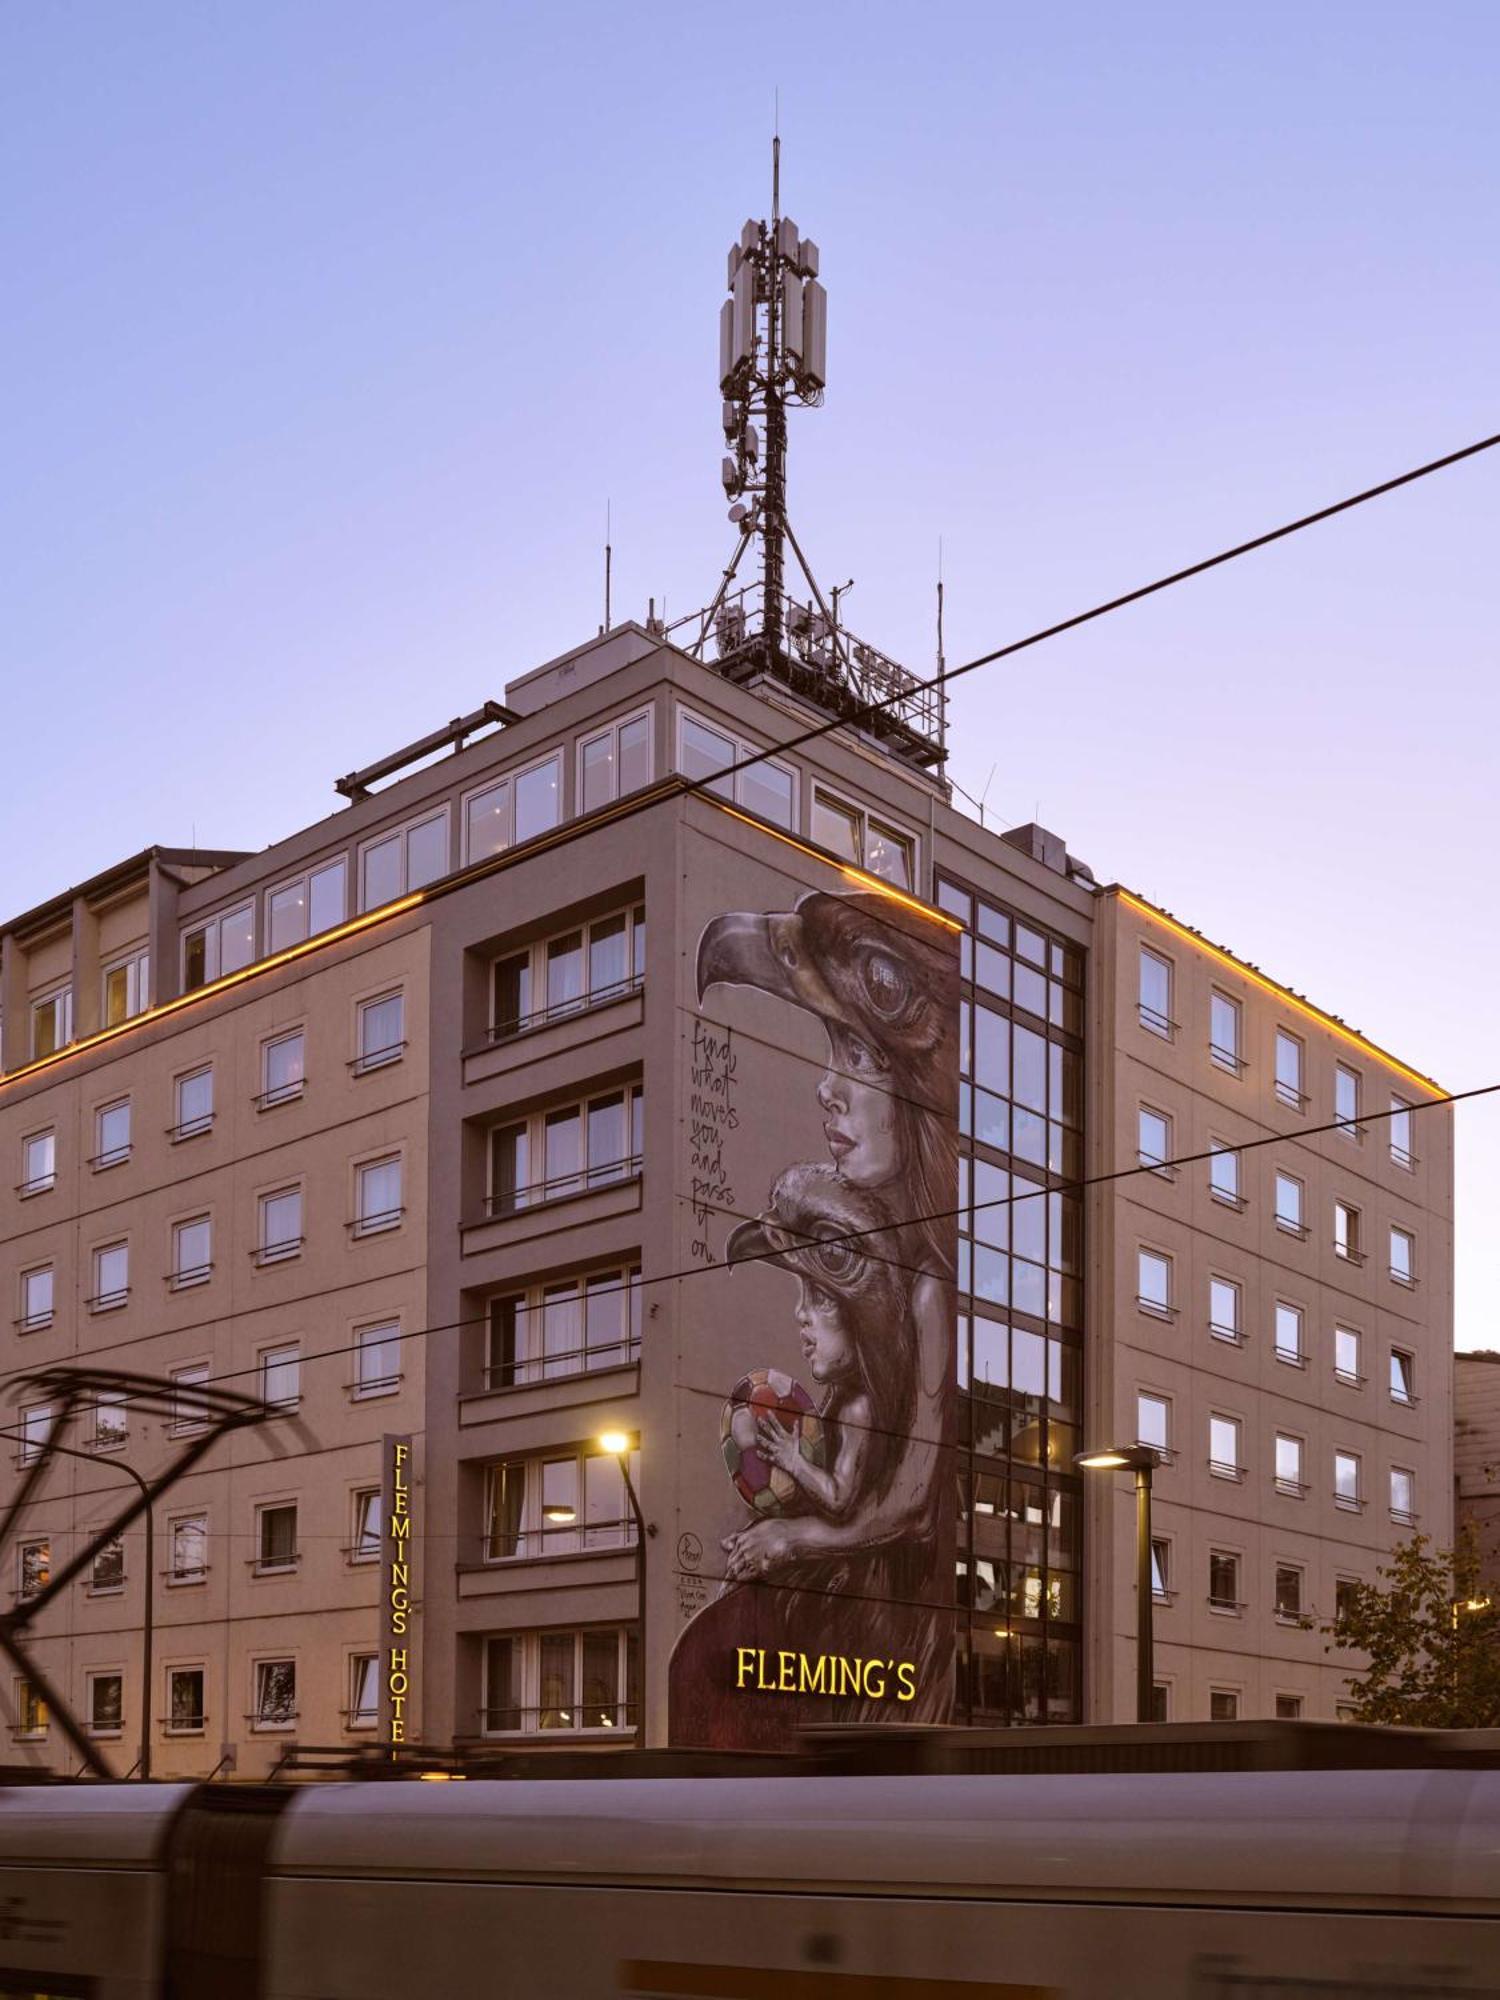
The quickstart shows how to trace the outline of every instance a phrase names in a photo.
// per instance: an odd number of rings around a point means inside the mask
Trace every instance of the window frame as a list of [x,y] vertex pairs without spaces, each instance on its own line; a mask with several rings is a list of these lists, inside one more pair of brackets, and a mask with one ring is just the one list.
[[[22,1157],[21,1168],[22,1177],[15,1191],[23,1201],[56,1189],[57,1180],[58,1133],[55,1123],[22,1134],[20,1144]],[[29,1154],[32,1146],[51,1140],[50,1165],[39,1173],[31,1173]]]
[[[1306,1071],[1307,1046],[1304,1039],[1278,1023],[1274,1031],[1273,1054],[1273,1094],[1279,1103],[1305,1114],[1310,1098],[1303,1088]],[[1289,1081],[1282,1076],[1281,1054],[1284,1047],[1294,1052],[1295,1081]]]
[[[213,1220],[211,1212],[199,1212],[189,1216],[174,1220],[170,1225],[171,1245],[171,1263],[168,1275],[169,1291],[178,1292],[211,1282],[214,1269],[213,1244]],[[181,1242],[185,1232],[202,1227],[208,1230],[208,1260],[185,1268],[181,1262]]]
[[[1243,1556],[1242,1551],[1211,1546],[1208,1550],[1208,1588],[1207,1599],[1210,1611],[1222,1615],[1240,1616],[1245,1605],[1241,1596]],[[1229,1564],[1232,1584],[1232,1595],[1215,1594],[1215,1564]]]
[[[559,1560],[612,1555],[638,1548],[638,1530],[623,1478],[620,1487],[621,1515],[601,1521],[590,1521],[588,1509],[589,1464],[619,1466],[616,1456],[589,1442],[500,1455],[484,1462],[482,1494],[481,1565],[490,1570]],[[514,1532],[515,1549],[508,1553],[494,1554],[497,1539],[495,1487],[518,1474],[523,1489]],[[547,1519],[546,1474],[551,1467],[572,1465],[574,1498],[569,1521]],[[636,1444],[628,1455],[630,1483],[640,1491],[640,1449]]]
[[[1273,1358],[1288,1366],[1307,1367],[1306,1309],[1292,1301],[1276,1297],[1273,1301]],[[1280,1316],[1283,1312],[1295,1316],[1297,1343],[1294,1349],[1283,1348],[1280,1337]]]
[[1363,1208],[1338,1196],[1334,1200],[1334,1220],[1333,1245],[1335,1257],[1360,1267],[1367,1260],[1363,1246]]
[[[1419,1518],[1417,1503],[1417,1475],[1414,1468],[1392,1464],[1389,1468],[1389,1517],[1397,1525],[1413,1527]],[[1397,1501],[1397,1480],[1407,1481],[1407,1495],[1410,1504],[1402,1508]]]
[[[630,1623],[602,1623],[491,1632],[481,1635],[479,1733],[482,1738],[619,1738],[622,1734],[639,1732],[643,1702],[638,1628]],[[616,1640],[615,1682],[619,1698],[613,1703],[614,1723],[543,1727],[540,1718],[549,1711],[541,1705],[541,1641],[569,1637],[572,1641],[572,1702],[575,1713],[586,1713],[583,1692],[584,1640],[609,1634]],[[496,1703],[492,1683],[492,1645],[507,1644],[519,1650],[521,1701]],[[519,1728],[494,1728],[491,1717],[516,1714]],[[634,1700],[631,1691],[632,1645],[636,1675]]]
[[[1363,1074],[1351,1065],[1342,1061],[1335,1061],[1333,1118],[1337,1135],[1355,1141],[1363,1140],[1365,1128],[1361,1122],[1363,1092]],[[1345,1082],[1352,1086],[1352,1109],[1347,1112],[1340,1107],[1339,1098]]]
[[[114,955],[100,967],[100,1024],[104,1029],[120,1025],[150,1011],[150,954],[148,945],[138,944],[125,952]],[[114,1021],[110,1017],[110,981],[116,974],[125,974],[125,1009]]]
[[[29,1045],[29,1061],[34,1062],[44,1061],[72,1045],[74,1038],[74,1009],[71,976],[50,985],[37,995],[28,995]],[[42,1048],[43,1037],[39,1032],[43,1018],[51,1014],[51,1045]]]
[[[1210,1476],[1241,1483],[1245,1478],[1244,1427],[1243,1419],[1230,1413],[1211,1409],[1208,1414],[1208,1464]],[[1214,1427],[1218,1423],[1232,1428],[1234,1444],[1234,1457],[1230,1459],[1216,1458],[1214,1454]]]
[[[1242,1189],[1242,1171],[1241,1148],[1210,1136],[1208,1168],[1208,1189],[1210,1198],[1221,1205],[1240,1211],[1246,1206]],[[1220,1160],[1229,1164],[1232,1186],[1220,1186],[1215,1179],[1215,1167]]]
[[[295,1729],[299,1718],[298,1662],[296,1653],[253,1654],[250,1661],[252,1710],[247,1720],[251,1733],[258,1734],[286,1733]],[[262,1677],[275,1668],[288,1668],[290,1672],[290,1709],[283,1717],[266,1719],[264,1694],[270,1685]]]
[[[1273,1221],[1275,1229],[1306,1241],[1308,1234],[1306,1191],[1306,1182],[1302,1177],[1292,1174],[1279,1166],[1273,1168]],[[1296,1218],[1283,1213],[1281,1206],[1281,1193],[1283,1185],[1296,1190]]]
[[[1164,1320],[1176,1319],[1177,1310],[1173,1302],[1174,1278],[1174,1259],[1170,1254],[1148,1245],[1138,1244],[1136,1256],[1137,1266],[1137,1290],[1135,1300],[1137,1310],[1151,1317]],[[1165,1287],[1165,1300],[1160,1302],[1149,1296],[1143,1289],[1144,1267],[1148,1259],[1164,1267],[1166,1276]]]
[[173,1414],[168,1418],[167,1432],[170,1437],[190,1435],[206,1427],[210,1419],[205,1406],[198,1404],[202,1415],[185,1414],[191,1407],[191,1395],[184,1396],[180,1392],[205,1387],[212,1378],[212,1361],[207,1359],[176,1364],[168,1369],[168,1378],[171,1388]]
[[[215,1063],[211,1059],[174,1074],[172,1081],[173,1111],[174,1123],[168,1130],[168,1137],[174,1144],[211,1131],[216,1119]],[[209,1109],[184,1119],[182,1096],[184,1087],[204,1077],[208,1079]]]
[[[366,1401],[399,1394],[404,1372],[401,1366],[402,1335],[399,1317],[364,1323],[353,1330],[354,1369],[349,1393],[354,1401]],[[364,1373],[366,1353],[373,1354],[387,1347],[394,1348],[395,1369],[366,1379]]]
[[[620,790],[621,756],[619,742],[621,732],[637,722],[645,721],[648,775],[640,785],[630,787],[631,791],[645,789],[655,782],[655,703],[648,702],[580,732],[574,747],[574,797],[576,804],[575,817],[580,817],[631,794]],[[610,742],[610,784],[607,797],[590,807],[585,798],[585,753],[593,745],[606,739]]]
[[[15,1323],[17,1332],[23,1335],[44,1330],[56,1324],[57,1308],[57,1276],[55,1259],[48,1259],[19,1269],[17,1276],[19,1315]],[[29,1292],[31,1281],[45,1276],[50,1279],[49,1301],[45,1309],[34,1311],[30,1309]]]
[[[1171,1440],[1172,1432],[1172,1398],[1163,1392],[1138,1387],[1136,1391],[1135,1442],[1158,1452],[1164,1463],[1170,1462],[1172,1454]],[[1144,1435],[1144,1426],[1142,1420],[1142,1405],[1149,1403],[1159,1406],[1162,1414],[1162,1441]]]
[[[125,1093],[94,1106],[92,1117],[95,1153],[86,1163],[92,1172],[99,1173],[127,1163],[131,1157],[133,1148],[133,1110],[131,1094]],[[123,1143],[108,1147],[105,1142],[104,1119],[123,1110],[126,1115],[126,1136]]]
[[[200,991],[257,963],[263,954],[258,950],[257,906],[258,898],[253,893],[249,897],[182,926],[179,931],[179,964],[180,992],[184,994]],[[223,969],[223,931],[226,924],[245,917],[249,920],[249,952],[243,964]],[[190,981],[188,970],[189,951],[192,940],[201,935],[204,939],[204,978]]]
[[[808,838],[844,865],[851,866],[906,894],[921,894],[921,848],[919,834],[904,827],[894,815],[870,808],[846,796],[820,777],[812,777],[809,785],[807,818]],[[820,842],[813,828],[813,819],[820,803],[853,822],[857,851],[852,860]],[[906,849],[909,865],[909,880],[902,881],[879,872],[870,862],[872,832]]]
[[[359,841],[354,848],[355,866],[356,916],[385,909],[454,873],[452,812],[450,800],[445,800],[419,809],[409,817],[375,831]],[[444,865],[436,875],[427,876],[417,883],[411,882],[411,837],[440,822],[443,829]],[[399,872],[395,892],[376,901],[368,900],[368,860],[376,850],[393,842],[399,843]]]
[[[799,767],[768,753],[773,747],[746,740],[731,726],[711,721],[702,713],[679,701],[675,704],[673,727],[674,771],[722,800],[726,795],[704,780],[694,780],[686,770],[683,744],[685,725],[690,722],[729,742],[732,747],[731,764],[752,756],[791,779],[790,817],[785,825],[771,818],[766,822],[794,834],[800,832],[802,821],[802,774]],[[764,818],[743,796],[745,772],[737,772],[731,781],[731,797],[724,801]]]
[[[299,1259],[306,1242],[306,1200],[304,1183],[300,1180],[256,1193],[256,1241],[251,1252],[253,1262],[257,1270]],[[295,1195],[298,1203],[298,1233],[293,1237],[280,1238],[270,1242],[266,1241],[267,1211],[271,1203],[287,1199]]]
[[[301,1512],[299,1500],[291,1495],[254,1502],[254,1551],[249,1560],[252,1577],[257,1579],[290,1575],[300,1570],[303,1552],[300,1545],[301,1527]],[[267,1553],[269,1525],[274,1516],[291,1515],[291,1551],[285,1554]]]
[[[638,941],[648,935],[645,902],[634,896],[629,901],[573,923],[563,929],[494,954],[488,961],[486,1042],[491,1046],[511,1043],[522,1036],[605,1007],[643,991],[644,968],[637,970],[643,948]],[[578,996],[553,1003],[546,998],[551,950],[576,935],[579,939],[582,984]],[[594,933],[624,919],[625,978],[595,988],[592,982]],[[500,970],[524,962],[528,1002],[526,1012],[502,1019],[498,991]],[[530,1003],[540,997],[541,1005]]]
[[[1137,1164],[1158,1177],[1170,1180],[1175,1179],[1175,1171],[1171,1164],[1173,1143],[1172,1139],[1173,1121],[1171,1115],[1143,1102],[1137,1105]],[[1146,1151],[1144,1125],[1147,1120],[1153,1120],[1162,1127],[1163,1151],[1158,1155],[1151,1155]]]
[[[1309,1489],[1306,1478],[1308,1442],[1304,1435],[1277,1428],[1273,1433],[1273,1455],[1272,1478],[1274,1490],[1285,1497],[1304,1499]],[[1296,1456],[1296,1474],[1283,1472],[1280,1461],[1280,1447],[1284,1444],[1293,1446]]]
[[[355,1076],[362,1076],[402,1060],[408,1043],[406,1032],[405,985],[398,985],[356,1001],[354,1056],[348,1067]],[[399,1002],[401,1019],[401,1037],[397,1042],[384,1044],[368,1051],[365,1047],[365,1021],[376,1008],[387,1004],[393,1000]]]
[[[302,1399],[300,1339],[283,1340],[257,1351],[256,1373],[260,1383],[261,1399],[272,1410],[293,1410],[300,1407]],[[295,1386],[289,1395],[273,1396],[270,1391],[270,1378],[272,1371],[279,1368],[294,1369]]]
[[[1208,1275],[1209,1290],[1208,1311],[1208,1329],[1211,1337],[1227,1344],[1243,1345],[1245,1338],[1244,1311],[1244,1286],[1241,1280],[1229,1277],[1220,1272],[1212,1271]],[[1233,1320],[1224,1322],[1217,1319],[1215,1309],[1215,1288],[1222,1288],[1229,1296],[1232,1303]]]
[[[123,1667],[89,1667],[85,1672],[85,1729],[90,1738],[105,1741],[121,1739],[125,1732],[125,1671]],[[112,1723],[100,1723],[95,1710],[96,1691],[100,1686],[111,1681],[118,1683],[118,1719]]]
[[[90,1247],[90,1268],[93,1291],[85,1303],[90,1313],[96,1315],[123,1309],[128,1305],[131,1295],[130,1266],[130,1242],[128,1236],[109,1240]],[[101,1260],[120,1252],[124,1253],[124,1283],[109,1290],[102,1289]]]
[[[346,1656],[345,1706],[343,1713],[344,1728],[352,1734],[378,1730],[380,1717],[379,1651],[350,1651]],[[359,1706],[360,1696],[365,1687],[366,1674],[373,1693],[373,1701],[369,1709]]]
[[[485,1221],[508,1219],[609,1187],[622,1186],[643,1178],[644,1083],[638,1078],[577,1099],[569,1098],[536,1106],[521,1117],[503,1120],[487,1128]],[[589,1113],[617,1096],[623,1099],[627,1141],[631,1150],[621,1158],[594,1163],[589,1158]],[[578,1114],[580,1153],[577,1170],[553,1175],[546,1174],[546,1135],[548,1122],[563,1119],[570,1113]],[[533,1174],[533,1164],[541,1164],[543,1175],[518,1184],[508,1193],[497,1191],[496,1148],[503,1135],[525,1133],[528,1177]],[[636,1148],[638,1119],[642,1129],[642,1147]]]
[[[579,1269],[525,1285],[496,1288],[484,1301],[483,1393],[490,1394],[637,1364],[642,1348],[644,1319],[642,1269],[638,1256],[627,1256],[623,1262]],[[595,1346],[588,1335],[589,1288],[622,1294],[622,1335]],[[549,1353],[547,1346],[547,1313],[554,1306],[570,1305],[579,1313],[583,1345]],[[496,1357],[496,1308],[517,1307],[511,1314],[514,1352],[509,1360]],[[590,1364],[594,1354],[616,1357]]]
[[[258,1053],[258,1077],[260,1088],[255,1100],[256,1110],[262,1112],[302,1098],[307,1088],[307,1031],[303,1022],[276,1030],[260,1039]],[[298,1044],[298,1074],[282,1084],[273,1085],[270,1080],[272,1052],[294,1042]]]
[[[474,867],[510,852],[523,843],[517,832],[517,789],[522,780],[550,764],[556,764],[557,817],[552,824],[524,837],[529,841],[568,823],[570,817],[566,793],[567,769],[565,746],[559,744],[519,764],[489,775],[487,779],[463,790],[458,798],[461,867]],[[505,837],[501,846],[479,855],[472,851],[471,809],[477,801],[504,790]]]
[[[1335,1507],[1342,1511],[1359,1513],[1364,1511],[1365,1503],[1363,1454],[1335,1447],[1333,1451],[1334,1469],[1333,1494]],[[1340,1491],[1341,1464],[1352,1465],[1354,1473],[1353,1492]]]
[[[1333,1330],[1334,1336],[1334,1378],[1347,1386],[1361,1387],[1367,1381],[1363,1369],[1363,1355],[1364,1337],[1361,1329],[1355,1328],[1342,1321],[1335,1321]],[[1346,1337],[1353,1342],[1355,1366],[1352,1371],[1342,1366],[1339,1359],[1341,1337]]]
[[[319,862],[310,862],[299,872],[270,885],[262,893],[262,934],[265,944],[265,956],[273,958],[336,930],[349,921],[349,855],[347,850],[341,850]],[[339,915],[330,922],[312,929],[314,881],[336,871],[342,874]],[[277,944],[274,906],[277,898],[299,888],[303,891],[305,912],[300,935]]]
[[[1417,1240],[1414,1230],[1393,1223],[1388,1225],[1388,1274],[1391,1280],[1406,1289],[1415,1289],[1417,1283],[1416,1264]],[[1399,1267],[1397,1257],[1397,1243],[1405,1244],[1405,1270]]]
[[[162,1722],[164,1736],[175,1739],[188,1739],[206,1734],[207,1666],[202,1662],[171,1662],[164,1665],[166,1709]],[[180,1676],[196,1675],[199,1683],[199,1705],[190,1722],[177,1722],[174,1704],[174,1681]]]
[[[1171,1017],[1175,999],[1175,960],[1143,941],[1138,941],[1138,965],[1136,1011],[1138,1025],[1162,1039],[1173,1041],[1178,1023]],[[1148,960],[1165,969],[1166,979],[1167,1012],[1163,1014],[1145,999],[1145,968]]]
[[[166,1522],[168,1563],[166,1581],[169,1588],[193,1588],[206,1584],[209,1572],[209,1511],[206,1505],[170,1513]],[[197,1568],[178,1568],[178,1537],[179,1531],[193,1523],[202,1523],[202,1560]]]
[[[381,1561],[385,1541],[382,1513],[382,1488],[378,1485],[363,1485],[350,1488],[350,1542],[344,1553],[349,1566],[365,1566]],[[373,1521],[374,1532],[368,1546],[365,1539],[366,1502],[372,1503],[368,1510]]]
[[[1213,1066],[1237,1078],[1242,1077],[1249,1064],[1242,1054],[1244,1036],[1245,1016],[1243,1002],[1216,984],[1210,988],[1208,1055]],[[1214,1011],[1215,1001],[1229,1009],[1234,1031],[1232,1045],[1220,1044],[1214,1037]]]
[[1405,1171],[1413,1172],[1417,1163],[1411,1142],[1413,1132],[1412,1119],[1416,1106],[1392,1092],[1390,1099],[1390,1115],[1388,1119],[1388,1149],[1390,1161]]
[[[404,1149],[399,1147],[353,1163],[353,1212],[349,1226],[351,1238],[357,1241],[399,1230],[403,1225],[407,1210],[404,1200],[406,1185]],[[365,1211],[365,1190],[367,1177],[395,1167],[398,1199],[396,1207]]]
[[[1276,1559],[1273,1563],[1273,1582],[1272,1601],[1273,1617],[1278,1624],[1300,1625],[1305,1614],[1303,1607],[1307,1577],[1306,1566],[1301,1563]],[[1283,1604],[1283,1578],[1296,1580],[1293,1595],[1296,1603]]]
[[[1418,1404],[1419,1399],[1416,1393],[1416,1356],[1415,1351],[1391,1344],[1388,1389],[1389,1400],[1400,1407],[1411,1408]],[[1402,1388],[1399,1393],[1396,1385],[1398,1372],[1402,1378]]]

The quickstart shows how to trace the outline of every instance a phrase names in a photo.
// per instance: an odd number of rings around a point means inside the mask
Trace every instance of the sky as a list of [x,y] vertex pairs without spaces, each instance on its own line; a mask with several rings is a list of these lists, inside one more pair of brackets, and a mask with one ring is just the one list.
[[[820,244],[831,306],[827,406],[792,419],[790,518],[825,586],[852,577],[849,625],[918,671],[931,669],[940,538],[951,665],[1497,429],[1500,10],[1490,5],[956,5],[531,5],[79,2],[0,14],[0,907],[12,914],[152,842],[258,849],[333,808],[332,779],[489,698],[599,625],[606,503],[612,508],[616,617],[706,603],[732,544],[718,477],[717,319],[728,243],[768,207],[769,141],[779,101],[785,210]],[[1497,835],[1497,451],[956,685],[951,774],[1004,826],[1038,816],[1104,879],[1132,885],[1458,1091],[1500,1081],[1493,1026],[1500,957],[1491,870]],[[1458,1107],[1458,1344],[1500,1347],[1500,1097]]]

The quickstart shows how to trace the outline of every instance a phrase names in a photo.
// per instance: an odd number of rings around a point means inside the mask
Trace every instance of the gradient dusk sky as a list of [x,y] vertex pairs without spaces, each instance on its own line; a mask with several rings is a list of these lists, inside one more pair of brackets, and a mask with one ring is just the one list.
[[[706,602],[731,543],[720,490],[716,326],[728,242],[768,201],[770,125],[779,87],[785,209],[820,243],[831,308],[828,406],[792,420],[791,519],[826,585],[853,577],[850,625],[919,671],[932,666],[935,553],[943,537],[950,664],[1499,428],[1500,7],[1484,5],[1037,6],[444,4],[79,2],[0,15],[0,440],[0,813],[8,916],[154,841],[258,848],[333,808],[332,779],[486,699],[599,624],[605,499],[613,505],[616,616]],[[957,686],[953,775],[1006,825],[1039,816],[1105,879],[1127,882],[1457,1090],[1500,1081],[1496,1020],[1497,451]],[[1500,1098],[1458,1109],[1458,1343],[1500,1346]]]

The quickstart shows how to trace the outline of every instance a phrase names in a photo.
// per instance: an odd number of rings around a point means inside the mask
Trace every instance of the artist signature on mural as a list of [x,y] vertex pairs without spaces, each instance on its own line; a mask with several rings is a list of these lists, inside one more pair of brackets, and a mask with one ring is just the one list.
[[726,1139],[740,1124],[735,1099],[738,1057],[730,1029],[695,1018],[690,1055],[689,1143],[690,1147],[690,1191],[694,1231],[689,1253],[694,1262],[710,1266],[717,1262],[710,1242],[709,1219],[714,1213],[734,1209],[736,1199],[726,1159]]

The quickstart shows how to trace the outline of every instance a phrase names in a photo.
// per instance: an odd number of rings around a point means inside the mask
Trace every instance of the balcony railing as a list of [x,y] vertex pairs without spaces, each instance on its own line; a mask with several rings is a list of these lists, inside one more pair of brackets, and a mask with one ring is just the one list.
[[485,1391],[503,1390],[625,1365],[640,1358],[640,1335],[629,1335],[579,1348],[550,1352],[487,1364],[483,1371]]
[[496,1019],[486,1032],[489,1044],[501,1043],[564,1019],[586,1014],[643,990],[644,978],[640,975],[633,975],[582,995],[563,1000],[525,1014]]
[[510,1534],[503,1532],[486,1537],[482,1560],[488,1565],[544,1560],[566,1555],[612,1552],[637,1546],[637,1530],[633,1515],[619,1519],[527,1527]]
[[492,1219],[515,1214],[604,1186],[624,1182],[641,1175],[643,1161],[640,1153],[615,1160],[584,1167],[553,1177],[493,1193],[487,1198],[486,1213]]
[[639,1716],[639,1701],[622,1700],[598,1702],[572,1702],[555,1706],[484,1706],[478,1712],[481,1731],[485,1736],[512,1736],[539,1733],[581,1733],[587,1731],[615,1732],[636,1729]]

